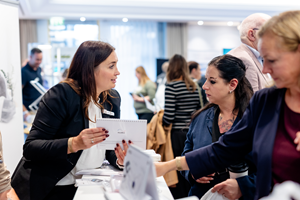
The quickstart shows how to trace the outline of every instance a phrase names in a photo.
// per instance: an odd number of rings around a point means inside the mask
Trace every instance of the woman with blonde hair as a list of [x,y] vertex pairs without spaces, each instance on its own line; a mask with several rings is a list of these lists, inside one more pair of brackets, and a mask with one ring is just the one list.
[[[174,156],[179,156],[182,154],[184,147],[184,143],[186,139],[186,134],[187,134],[192,113],[200,108],[200,100],[198,90],[196,84],[189,76],[189,72],[187,64],[185,58],[180,55],[175,54],[170,60],[169,65],[167,72],[167,82],[165,92],[165,107],[163,119],[163,125],[169,126],[168,125],[172,124],[171,135],[171,140],[173,152]],[[178,172],[178,179],[179,181],[176,187],[170,187],[170,190],[174,198],[176,199],[188,196],[188,193],[190,189],[190,185]]]
[[[239,123],[221,137],[219,141],[205,147],[190,152],[169,162],[156,164],[157,176],[160,176],[169,171],[174,170],[189,170],[195,179],[205,176],[228,166],[241,159],[252,150],[254,161],[257,167],[256,192],[254,199],[259,199],[270,194],[274,185],[289,180],[300,183],[300,177],[299,173],[300,165],[300,70],[300,10],[295,11],[287,11],[271,18],[261,29],[258,34],[259,38],[258,48],[260,53],[264,60],[263,73],[269,73],[274,80],[275,86],[270,88],[266,88],[255,93],[251,100],[249,105]],[[225,194],[224,187],[213,188],[213,192],[217,192],[221,194]]]
[[139,119],[146,119],[148,124],[150,122],[153,116],[153,112],[146,107],[145,100],[152,102],[153,98],[155,97],[155,93],[156,87],[155,83],[151,81],[149,77],[147,75],[145,70],[142,66],[138,66],[135,71],[136,77],[137,77],[139,82],[138,87],[137,87],[132,95],[132,97],[134,101],[134,107]]

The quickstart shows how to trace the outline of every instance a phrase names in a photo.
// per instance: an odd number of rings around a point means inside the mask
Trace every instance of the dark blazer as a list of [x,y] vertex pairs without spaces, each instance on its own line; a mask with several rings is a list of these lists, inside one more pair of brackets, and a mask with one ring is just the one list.
[[[182,154],[183,156],[189,152],[211,144],[212,142],[212,134],[213,120],[215,115],[215,111],[216,107],[211,107],[206,110],[202,111],[191,123],[185,144],[184,150]],[[256,174],[255,176],[256,169],[251,155],[247,155],[245,159],[249,167],[249,176],[241,177],[236,179],[243,195],[242,199],[247,200],[253,200],[254,196],[255,188],[255,182]],[[200,198],[211,188],[215,185],[227,179],[216,176],[214,178],[210,183],[202,184],[198,183],[193,179],[189,170],[185,171],[181,171],[181,173],[191,185],[191,189],[188,196],[196,195]],[[234,122],[232,127],[234,127],[240,119],[238,116]],[[225,171],[225,167],[224,169],[221,171]]]
[[272,161],[273,147],[276,134],[281,109],[286,89],[278,89],[274,88],[267,88],[256,92],[252,98],[248,107],[239,123],[219,139],[219,141],[208,146],[188,153],[185,155],[190,171],[196,179],[212,173],[227,166],[248,154],[252,150],[254,161],[257,167],[256,189],[255,200],[268,195],[271,191],[273,183],[272,182]]
[[[89,127],[89,121],[85,116],[82,107],[82,98],[66,83],[60,83],[51,88],[44,96],[41,101],[31,130],[23,147],[23,157],[19,163],[12,177],[12,185],[20,199],[40,200],[45,198],[48,193],[55,187],[56,183],[70,172],[76,164],[82,152],[82,150],[75,153],[67,154],[68,144],[68,139],[78,135],[84,129]],[[103,103],[106,110],[114,112],[113,118],[120,118],[120,96],[116,90],[109,91],[115,99],[108,96],[109,103]],[[106,158],[112,165],[116,166],[116,156],[114,152],[106,150]],[[112,116],[102,113],[104,119]]]

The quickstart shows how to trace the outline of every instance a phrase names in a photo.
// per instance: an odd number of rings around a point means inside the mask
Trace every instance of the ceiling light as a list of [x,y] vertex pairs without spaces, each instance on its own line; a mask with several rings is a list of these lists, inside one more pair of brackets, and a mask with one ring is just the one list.
[[80,21],[84,22],[85,20],[86,22],[86,18],[84,17],[80,17]]
[[198,21],[198,23],[197,21],[198,25],[203,25],[205,23],[202,21]]
[[40,49],[51,49],[53,47],[50,45],[38,45],[37,47]]
[[124,22],[128,22],[128,18],[123,18],[122,21]]
[[232,26],[234,24],[232,23],[234,22],[231,21],[227,22],[228,27],[229,26]]

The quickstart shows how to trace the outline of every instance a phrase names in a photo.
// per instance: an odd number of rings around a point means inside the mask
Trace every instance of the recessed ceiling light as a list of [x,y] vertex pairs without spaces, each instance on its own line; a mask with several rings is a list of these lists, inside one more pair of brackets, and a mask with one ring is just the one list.
[[198,25],[203,25],[205,23],[202,21],[198,21],[198,23],[197,21]]
[[234,24],[232,23],[234,22],[231,21],[227,22],[228,27],[229,26],[232,26]]
[[128,18],[123,18],[122,21],[124,22],[128,22]]
[[86,22],[86,18],[84,17],[80,17],[80,21],[84,22],[85,20]]

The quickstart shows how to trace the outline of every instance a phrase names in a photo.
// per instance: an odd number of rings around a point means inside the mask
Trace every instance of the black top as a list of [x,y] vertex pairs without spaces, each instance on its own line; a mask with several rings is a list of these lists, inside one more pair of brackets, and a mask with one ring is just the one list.
[[163,120],[163,125],[168,125],[172,123],[172,129],[188,129],[191,118],[192,113],[200,108],[200,101],[197,87],[193,93],[191,85],[189,91],[186,86],[184,81],[175,81],[166,84],[165,93],[165,106]]
[[28,62],[21,70],[22,79],[22,83],[23,89],[22,88],[23,98],[23,104],[26,108],[26,109],[30,110],[28,106],[34,101],[42,95],[30,84],[30,81],[35,80],[37,80],[42,86],[43,84],[43,82],[41,74],[41,70],[40,66],[35,72],[30,66]]
[[[214,113],[215,111],[214,120],[213,118],[212,136],[212,142],[215,142],[219,140],[219,138],[221,135],[219,128],[218,122],[220,111],[219,107],[216,107]],[[238,161],[233,164],[232,164],[228,167],[227,167],[230,172],[238,173],[242,173],[248,170],[249,167],[248,167],[247,163],[243,160],[239,161]],[[238,116],[234,122],[235,125],[240,119],[239,120]],[[223,134],[227,133],[225,132],[226,133],[221,133]],[[242,116],[242,114],[239,115]]]
[[[85,116],[82,108],[83,102],[81,97],[66,83],[60,83],[51,88],[43,97],[41,101],[31,130],[23,147],[23,157],[19,163],[12,177],[12,185],[20,199],[25,200],[37,200],[44,199],[49,192],[54,188],[58,181],[68,174],[75,166],[82,152],[82,150],[75,153],[67,154],[68,144],[68,138],[77,136],[84,129],[89,127],[89,121]],[[116,90],[111,90],[110,93],[115,98],[107,97],[111,104],[106,101],[103,105],[106,110],[114,112],[114,118],[120,118],[120,96]],[[116,156],[113,150],[106,150],[106,158],[113,166],[117,167],[116,162]],[[109,115],[102,113],[102,118],[109,118]]]

